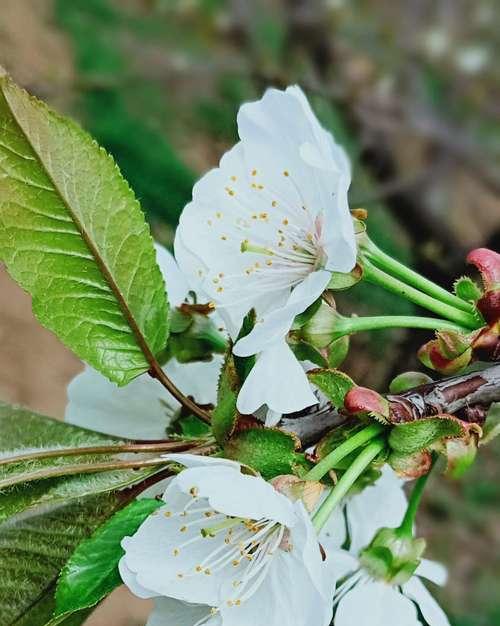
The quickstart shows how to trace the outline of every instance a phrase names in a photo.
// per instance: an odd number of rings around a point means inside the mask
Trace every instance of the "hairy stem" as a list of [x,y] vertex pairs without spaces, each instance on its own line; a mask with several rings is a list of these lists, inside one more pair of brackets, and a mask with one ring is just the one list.
[[373,460],[384,448],[386,444],[384,440],[380,438],[369,443],[360,453],[342,476],[313,517],[313,523],[318,533],[321,530],[330,517],[335,508],[346,494],[358,478]]
[[122,444],[67,448],[63,448],[37,451],[8,457],[0,458],[0,466],[34,460],[72,456],[107,454],[161,452],[176,451],[186,450],[200,443],[198,440],[196,441],[172,441],[152,443],[130,443]]

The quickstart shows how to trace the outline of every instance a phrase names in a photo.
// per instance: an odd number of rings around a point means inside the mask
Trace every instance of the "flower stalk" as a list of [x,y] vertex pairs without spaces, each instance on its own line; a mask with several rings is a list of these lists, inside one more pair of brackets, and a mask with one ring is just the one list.
[[360,246],[362,251],[363,257],[371,262],[380,269],[407,284],[412,286],[435,299],[439,300],[443,303],[468,313],[473,313],[474,310],[471,304],[462,299],[398,261],[380,249],[366,236]]
[[338,446],[310,470],[303,479],[307,481],[319,481],[340,461],[355,450],[383,432],[384,428],[380,423],[375,423],[368,426],[351,437],[343,443]]
[[356,458],[340,479],[313,517],[313,524],[318,533],[321,530],[328,520],[336,507],[358,478],[376,457],[384,448],[386,444],[384,438],[376,438],[367,445]]
[[[411,493],[406,512],[402,522],[397,531],[397,534],[402,537],[413,538],[413,529],[415,522],[416,514],[420,504],[423,494],[425,488],[433,466],[431,468],[428,473],[421,476],[417,479]],[[435,461],[433,457],[433,465]]]
[[444,317],[460,326],[464,329],[478,329],[482,324],[472,312],[467,312],[439,300],[394,277],[372,264],[368,259],[363,259],[363,278],[370,283],[378,285],[395,294],[405,298],[414,303],[435,313]]

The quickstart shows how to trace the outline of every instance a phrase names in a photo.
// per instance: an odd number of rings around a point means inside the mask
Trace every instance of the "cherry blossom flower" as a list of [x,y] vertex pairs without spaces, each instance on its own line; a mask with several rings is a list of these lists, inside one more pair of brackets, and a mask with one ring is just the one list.
[[417,611],[417,605],[427,626],[450,626],[447,617],[419,578],[426,578],[442,586],[446,580],[446,570],[439,564],[423,558],[414,575],[403,584],[393,585],[375,578],[364,569],[359,557],[360,551],[367,546],[380,527],[395,527],[399,525],[404,515],[407,505],[401,482],[389,468],[385,468],[383,475],[374,486],[367,487],[362,493],[349,499],[346,505],[346,517],[349,530],[350,546],[348,551],[339,549],[337,533],[329,537],[328,533],[321,539],[330,556],[330,566],[333,570],[332,576],[343,582],[336,589],[334,598],[335,614],[333,626],[402,626],[421,626]]
[[332,272],[348,272],[354,268],[357,253],[352,219],[348,209],[347,193],[351,178],[349,161],[343,150],[321,126],[301,89],[295,86],[283,91],[268,89],[260,101],[242,105],[238,115],[238,128],[241,141],[222,157],[219,167],[206,174],[193,188],[193,200],[183,210],[175,241],[175,254],[182,271],[189,277],[190,283],[213,300],[226,320],[230,333],[236,338],[244,315],[253,307],[257,312],[258,322],[253,330],[234,345],[234,353],[241,356],[258,355],[255,370],[245,383],[238,399],[238,407],[241,413],[253,413],[265,403],[274,413],[289,413],[315,404],[317,400],[285,339],[295,317],[315,301],[327,287]]
[[[68,403],[65,417],[66,421],[87,428],[118,436],[143,439],[153,439],[164,438],[166,429],[180,408],[180,404],[156,381],[147,374],[142,375],[124,387],[118,387],[92,368],[86,366],[83,372],[77,375],[68,386]],[[211,361],[181,364],[174,358],[170,359],[164,369],[167,375],[182,392],[193,397],[201,404],[216,403],[217,381],[223,358],[215,354]],[[167,285],[171,305],[180,305],[190,290],[171,253],[156,244],[157,260]]]
[[[259,622],[268,626],[327,626],[331,619],[333,582],[323,561],[317,537],[309,516],[301,501],[292,502],[262,478],[241,473],[239,464],[219,458],[206,458],[185,454],[170,454],[167,458],[186,466],[169,484],[163,496],[165,505],[144,521],[134,536],[124,538],[122,545],[125,553],[120,562],[120,572],[123,580],[132,592],[140,597],[160,597],[149,625],[172,622],[189,625],[254,626]],[[170,611],[177,611],[178,623],[173,618]]]

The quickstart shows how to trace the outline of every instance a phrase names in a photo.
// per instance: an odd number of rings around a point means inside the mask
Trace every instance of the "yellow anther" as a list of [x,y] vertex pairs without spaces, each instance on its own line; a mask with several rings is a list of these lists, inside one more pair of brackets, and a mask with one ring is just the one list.
[[284,176],[287,177],[289,176],[289,172],[286,170],[284,170],[283,173]]
[[225,235],[223,235],[219,238],[221,238],[221,240],[225,241],[227,240],[227,236]]
[[177,576],[177,578],[182,579],[184,577],[182,573],[178,573]]
[[223,215],[222,212],[218,211],[219,212],[215,212],[217,213],[215,214],[218,219],[221,219]]
[[266,263],[267,266],[272,266],[273,263],[272,260],[267,260]]
[[186,532],[187,530],[187,526],[183,525],[185,526],[183,526],[179,529],[181,533],[182,532]]
[[190,492],[189,492],[191,496],[196,497],[198,494],[198,488],[195,486],[193,486],[190,490]]
[[202,572],[203,571],[203,567],[199,565],[197,565],[195,569],[197,573],[198,572]]
[[267,219],[268,217],[268,213],[266,212],[261,212],[259,215],[260,218],[263,219]]
[[212,281],[215,285],[216,284],[220,282],[219,279],[220,278],[213,278]]
[[207,575],[211,575],[211,570],[208,568],[207,567],[204,571],[205,574]]
[[207,222],[208,225],[211,226],[212,226],[213,223],[211,219],[208,219]]
[[282,224],[286,226],[289,224],[289,220],[286,218],[282,220]]
[[278,203],[277,202],[276,200],[273,200],[271,204],[272,204],[272,207],[276,207]]
[[176,558],[180,553],[179,549],[175,548],[173,551],[173,554]]
[[221,286],[220,285],[217,289],[217,292],[220,293],[224,291],[224,288]]
[[238,560],[233,560],[232,563],[233,566],[236,567],[240,564],[240,561]]
[[231,181],[235,182],[237,179],[237,177],[233,175],[233,176],[230,177]]
[[252,176],[256,176],[257,174],[257,170],[255,169],[253,169],[251,173]]
[[165,510],[164,515],[166,518],[170,518],[172,514],[170,511],[166,511]]

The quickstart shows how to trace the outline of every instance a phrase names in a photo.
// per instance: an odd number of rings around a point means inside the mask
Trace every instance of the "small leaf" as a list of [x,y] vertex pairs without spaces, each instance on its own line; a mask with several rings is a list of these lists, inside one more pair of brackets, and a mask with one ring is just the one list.
[[355,385],[351,378],[346,374],[338,370],[328,369],[316,369],[308,371],[307,375],[310,381],[325,395],[335,408],[340,408],[344,406],[344,399],[346,395]]
[[[83,447],[123,443],[120,439],[87,430],[16,407],[12,407],[0,401],[0,459],[24,453],[73,447]],[[107,471],[99,473],[47,479],[6,488],[0,492],[0,522],[11,516],[42,504],[60,504],[76,498],[123,488],[140,481],[153,473],[158,469],[149,468],[138,470],[131,469]],[[19,474],[69,465],[81,464],[110,460],[108,455],[81,455],[33,460],[7,465],[0,465],[0,479],[16,478]]]
[[[255,363],[256,356],[241,357],[236,355],[233,355],[234,362],[237,374],[241,385],[243,384]],[[243,320],[242,326],[237,337],[237,341],[250,333],[254,327],[256,322],[256,312],[252,308]]]
[[222,446],[227,439],[231,436],[235,429],[238,417],[238,412],[236,408],[236,402],[240,386],[239,377],[236,371],[235,362],[230,348],[226,356],[219,378],[217,398],[217,405],[213,412],[211,421],[213,433],[218,443]]
[[122,583],[118,570],[118,563],[124,553],[121,543],[123,537],[133,535],[144,520],[164,503],[154,499],[141,499],[133,502],[115,514],[96,530],[92,536],[80,543],[69,559],[61,573],[55,594],[56,602],[55,616],[61,616],[93,606]]
[[250,428],[239,432],[228,441],[224,448],[224,456],[256,469],[267,481],[281,474],[292,474],[296,456],[295,451],[301,445],[292,434],[276,429],[262,428]]
[[328,363],[327,361],[320,351],[310,344],[304,341],[290,342],[290,347],[298,360],[301,361],[309,361],[321,368],[328,368]]
[[454,284],[453,288],[456,295],[465,301],[474,303],[481,298],[482,294],[482,290],[478,286],[469,276],[464,276],[457,279]]
[[329,344],[327,349],[328,353],[328,367],[331,369],[335,369],[339,367],[343,362],[346,358],[348,354],[350,345],[350,338],[348,334],[344,336],[335,340]]
[[330,281],[326,289],[335,290],[344,290],[349,288],[357,284],[361,280],[363,273],[363,267],[358,263],[352,271],[348,273],[336,272],[332,272]]
[[[5,626],[44,626],[51,618],[55,605],[54,594],[56,582],[61,569],[76,547],[81,541],[91,535],[97,527],[126,503],[126,498],[117,494],[107,494],[83,499],[66,506],[52,508],[42,514],[30,516],[0,525],[0,569],[2,573],[2,584],[0,588],[0,625]],[[63,621],[64,626],[80,623],[76,617],[68,622]]]
[[165,348],[168,331],[168,309],[163,279],[157,263],[151,235],[137,200],[112,159],[92,138],[73,122],[58,115],[20,88],[6,75],[0,77],[0,257],[13,279],[32,296],[33,310],[40,323],[52,331],[78,356],[117,384],[124,385],[150,368],[151,357]]
[[499,435],[500,435],[500,402],[492,403],[486,417],[485,423],[482,427],[483,431],[483,435],[479,442],[479,445],[485,445],[489,443]]
[[400,394],[412,388],[433,382],[432,378],[423,372],[409,371],[408,372],[404,372],[395,377],[391,382],[389,388],[391,394]]
[[388,440],[390,447],[398,453],[410,455],[426,449],[432,444],[440,439],[460,437],[465,434],[465,430],[459,420],[450,416],[444,415],[442,416],[435,416],[428,418],[396,425],[392,428]]

